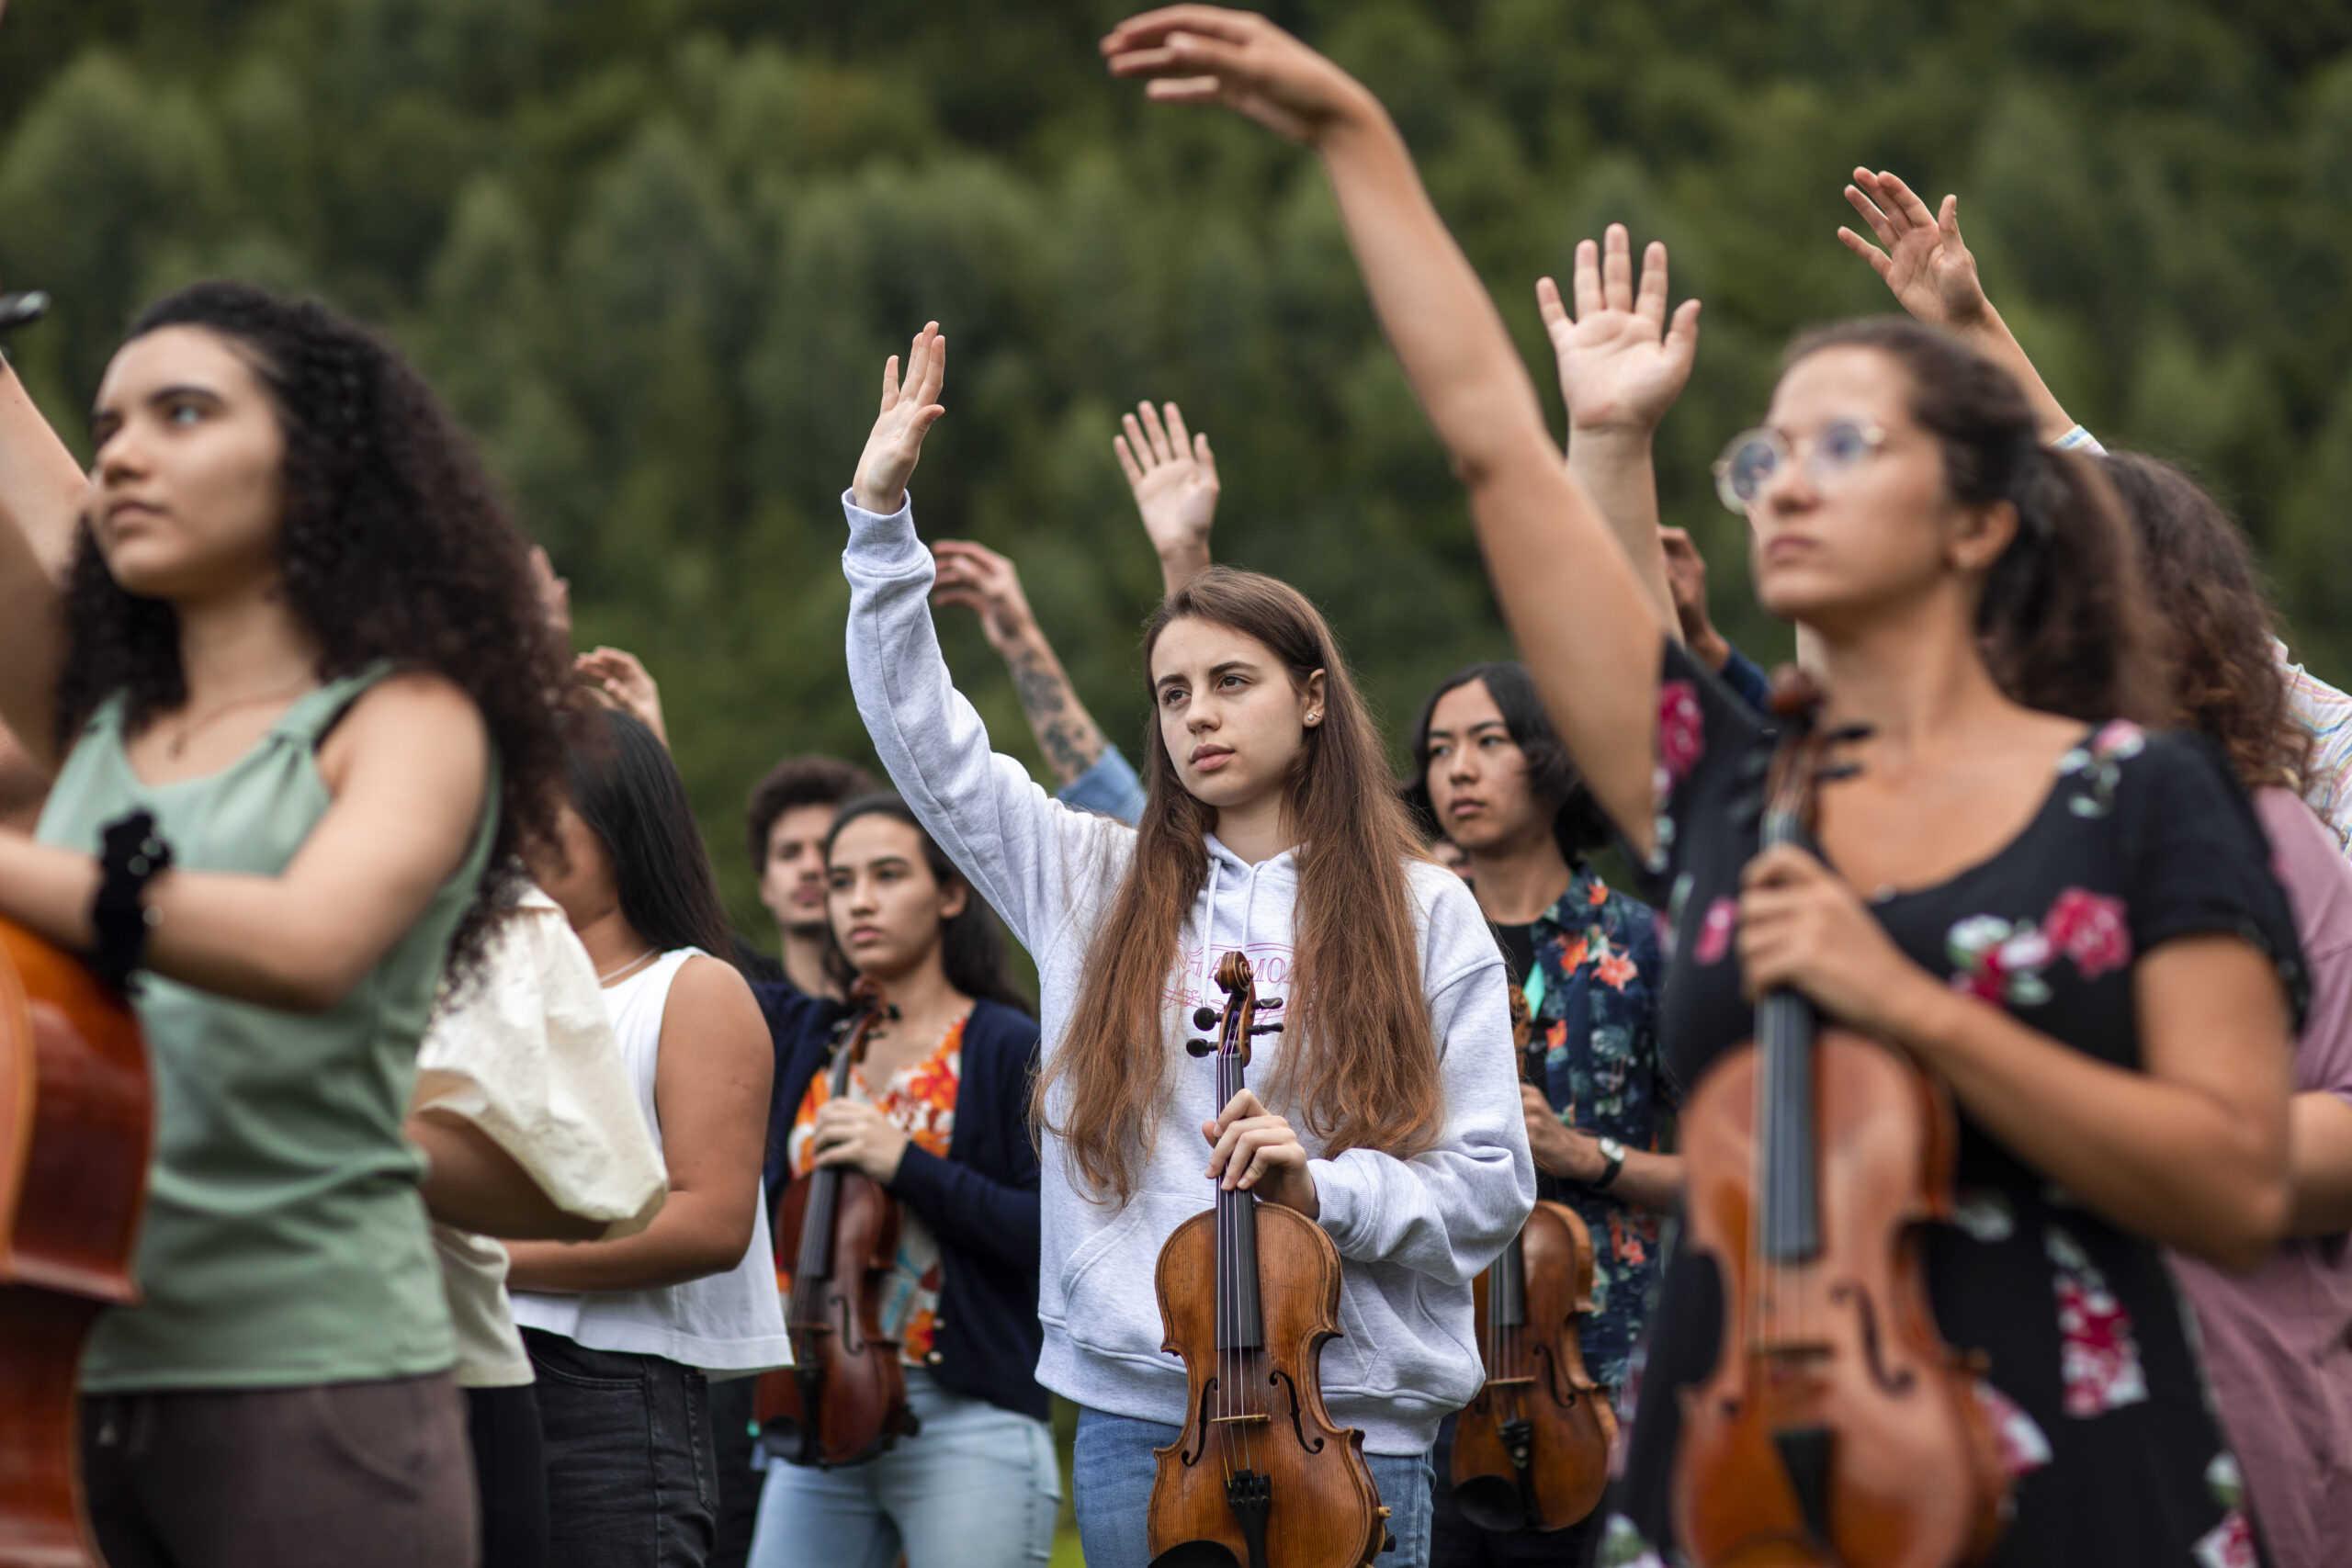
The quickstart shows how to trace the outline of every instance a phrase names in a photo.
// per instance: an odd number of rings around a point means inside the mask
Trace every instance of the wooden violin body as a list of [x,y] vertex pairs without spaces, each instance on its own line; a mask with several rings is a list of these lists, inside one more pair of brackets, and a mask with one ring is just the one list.
[[1582,1360],[1577,1319],[1592,1310],[1593,1252],[1587,1225],[1577,1211],[1557,1202],[1539,1201],[1518,1238],[1473,1284],[1476,1327],[1487,1374],[1486,1383],[1456,1420],[1450,1479],[1456,1505],[1472,1525],[1496,1532],[1557,1530],[1582,1521],[1597,1507],[1605,1490],[1617,1425],[1607,1390],[1592,1382]]
[[[1685,1246],[1713,1262],[1724,1291],[1724,1336],[1711,1375],[1681,1394],[1681,1421],[1671,1501],[1679,1547],[1699,1568],[1819,1563],[1826,1568],[1948,1568],[1986,1557],[1998,1538],[2006,1484],[1995,1439],[1962,1358],[1941,1341],[1928,1302],[1919,1226],[1949,1216],[1959,1131],[1947,1090],[1905,1054],[1849,1030],[1823,1026],[1804,996],[1782,988],[1759,998],[1754,1041],[1727,1053],[1700,1081],[1679,1123],[1686,1162]],[[1820,695],[1802,676],[1783,676],[1774,698],[1786,727],[1773,760],[1761,838],[1766,846],[1801,842],[1812,829],[1815,784],[1846,772],[1824,766],[1825,749],[1860,733],[1819,734],[1814,720]]]
[[1764,1261],[1763,1215],[1755,1201],[1753,1122],[1762,1058],[1753,1046],[1733,1053],[1702,1078],[1680,1122],[1687,1162],[1686,1245],[1714,1258],[1727,1298],[1723,1345],[1711,1378],[1684,1394],[1674,1524],[1682,1551],[1708,1568],[1754,1562],[1838,1564],[1842,1568],[1945,1568],[1983,1559],[1996,1541],[2004,1488],[1996,1442],[1960,1357],[1941,1342],[1929,1309],[1917,1225],[1946,1215],[1958,1133],[1945,1092],[1903,1055],[1869,1038],[1830,1028],[1816,1034],[1819,1248],[1813,1259],[1791,1268]]
[[[1320,1348],[1338,1334],[1342,1267],[1335,1247],[1321,1226],[1291,1209],[1219,1188],[1216,1208],[1180,1224],[1162,1247],[1155,1276],[1169,1351],[1182,1358],[1187,1371],[1187,1415],[1177,1444],[1159,1450],[1147,1525],[1153,1568],[1357,1568],[1372,1562],[1387,1540],[1385,1516],[1356,1429],[1334,1426],[1318,1388]],[[1220,961],[1216,978],[1229,998],[1217,1043],[1219,1104],[1239,1091],[1256,1002],[1247,958],[1230,952]]]
[[[769,1453],[796,1464],[828,1470],[869,1461],[920,1428],[909,1404],[899,1339],[885,1333],[879,1317],[882,1283],[897,1256],[901,1218],[899,1204],[873,1179],[849,1167],[821,1167],[796,1179],[785,1191],[774,1219],[776,1257],[792,1260],[792,1282],[785,1317],[796,1364],[762,1375],[755,1386],[753,1416]],[[867,1036],[886,1015],[877,991],[862,980],[851,998],[863,1006],[836,1050],[831,1093],[842,1097]]]
[[142,1037],[132,1011],[77,961],[13,925],[0,920],[0,1563],[11,1568],[103,1568],[88,1529],[79,1463],[77,1373],[86,1336],[102,1309],[139,1299],[130,1267],[146,1188],[153,1129],[153,1092]]

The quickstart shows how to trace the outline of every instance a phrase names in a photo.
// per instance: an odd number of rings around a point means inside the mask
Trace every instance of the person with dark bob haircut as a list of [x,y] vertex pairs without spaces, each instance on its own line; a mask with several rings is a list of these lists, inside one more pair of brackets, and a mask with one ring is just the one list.
[[824,844],[836,810],[847,800],[874,793],[878,786],[871,775],[854,764],[832,756],[808,754],[781,759],[752,788],[746,809],[746,847],[763,904],[775,919],[780,931],[780,956],[786,976],[796,990],[817,997],[836,994],[826,961],[831,946],[826,921]]
[[[1533,1025],[1521,1097],[1542,1197],[1577,1209],[1593,1241],[1594,1309],[1580,1320],[1580,1347],[1587,1371],[1606,1388],[1623,1388],[1658,1284],[1661,1217],[1673,1207],[1682,1174],[1679,1157],[1660,1151],[1679,1098],[1658,1059],[1658,990],[1664,976],[1652,908],[1603,883],[1586,857],[1612,837],[1555,731],[1525,668],[1512,661],[1469,665],[1442,682],[1424,703],[1411,728],[1406,799],[1429,830],[1461,849],[1466,875],[1527,999]],[[1455,1423],[1448,1418],[1433,1450],[1432,1568],[1579,1562],[1595,1526],[1590,1519],[1552,1533],[1526,1531],[1513,1513],[1457,1500],[1450,1475]]]
[[[0,716],[56,781],[34,841],[0,835],[0,914],[118,976],[146,971],[134,997],[155,1071],[157,1131],[137,1270],[145,1299],[100,1321],[81,1365],[88,1503],[99,1546],[118,1567],[171,1562],[456,1563],[476,1551],[475,1498],[452,1330],[417,1190],[424,1162],[401,1134],[421,1037],[447,964],[463,980],[522,876],[519,855],[549,831],[562,752],[554,701],[566,672],[537,600],[522,538],[472,445],[414,368],[382,339],[322,304],[220,281],[170,294],[141,313],[97,388],[85,476],[7,370],[0,373]],[[62,581],[43,546],[73,541]]]
[[[1845,322],[1792,342],[1758,427],[1731,436],[1716,469],[1720,497],[1750,526],[1758,603],[1806,629],[1829,728],[1865,727],[1838,754],[1859,770],[1826,785],[1808,842],[1759,847],[1754,783],[1776,745],[1767,724],[1679,645],[1656,531],[1624,531],[1558,450],[1518,345],[1427,195],[1396,126],[1361,82],[1261,17],[1191,5],[1131,18],[1102,45],[1114,73],[1147,79],[1159,102],[1226,105],[1312,147],[1331,184],[1374,310],[1466,493],[1499,604],[1571,758],[1666,899],[1675,935],[1662,994],[1661,1056],[1691,1094],[1680,1131],[1694,1188],[1702,1146],[1725,1164],[1724,1203],[1747,1199],[1740,1126],[1711,1071],[1754,1034],[1758,994],[1794,991],[1833,1023],[1902,1049],[1949,1085],[1957,1124],[1951,1224],[1922,1226],[1917,1255],[1934,1323],[1982,1375],[1937,1397],[1945,1420],[1881,1424],[1868,1450],[1829,1446],[1824,1486],[1846,1486],[1857,1461],[1904,1476],[1914,1506],[1945,1506],[2009,1483],[1994,1562],[2142,1568],[2253,1560],[2257,1551],[2234,1462],[2205,1398],[2193,1334],[2164,1260],[2170,1248],[2244,1269],[2260,1264],[2290,1220],[2291,1047],[2307,996],[2294,921],[2240,785],[2203,740],[2142,728],[2169,715],[2161,639],[2114,492],[2089,459],[2041,444],[2034,407],[2009,374],[1953,337],[1905,319]],[[1745,1310],[1693,1225],[1670,1247],[1603,1551],[1611,1562],[1769,1553],[1758,1537],[1693,1540],[1694,1518],[1770,1529],[1705,1492],[1685,1443]],[[1676,388],[1629,400],[1616,446],[1643,468]],[[1946,1513],[1939,1561],[1967,1554],[1975,1509]],[[1830,1513],[1821,1555],[1852,1558],[1849,1518]],[[1657,353],[1657,327],[1624,324],[1628,354]],[[1718,1122],[1703,1145],[1693,1127],[1712,1101]]]
[[843,991],[859,977],[876,982],[893,1013],[869,1041],[845,1098],[831,1094],[831,1059],[842,1036],[842,1006],[778,986],[757,987],[777,1044],[777,1076],[767,1176],[772,1207],[790,1181],[825,1165],[857,1168],[883,1184],[903,1205],[899,1248],[883,1293],[885,1332],[899,1341],[910,1403],[922,1426],[877,1460],[826,1472],[770,1460],[750,1562],[757,1568],[808,1562],[907,1562],[913,1568],[1042,1562],[1050,1551],[1060,1491],[1046,1394],[1034,1375],[1044,1336],[1036,1315],[1040,1248],[1039,1167],[1025,1112],[1040,1046],[1035,1008],[1012,974],[1001,923],[897,795],[884,792],[844,804],[826,838],[830,963]]
[[533,859],[535,879],[564,911],[592,959],[647,1129],[668,1165],[670,1196],[648,1227],[621,1240],[509,1243],[514,1313],[537,1372],[545,1443],[551,1560],[571,1568],[699,1568],[715,1540],[716,1457],[707,1399],[711,1378],[742,1378],[789,1361],[760,1175],[774,1066],[769,1040],[749,985],[723,957],[730,940],[711,868],[683,784],[667,750],[646,726],[626,714],[599,708],[581,718],[554,845]]

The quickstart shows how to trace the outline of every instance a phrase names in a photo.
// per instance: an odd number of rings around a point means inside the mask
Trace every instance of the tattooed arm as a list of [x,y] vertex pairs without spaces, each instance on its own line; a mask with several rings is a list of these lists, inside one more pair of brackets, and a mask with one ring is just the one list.
[[1010,669],[1023,708],[1046,758],[1060,786],[1071,785],[1102,760],[1107,745],[1105,737],[1077,698],[1063,669],[1028,607],[1012,561],[976,542],[941,541],[933,547],[937,570],[934,605],[963,605],[978,614],[985,635]]

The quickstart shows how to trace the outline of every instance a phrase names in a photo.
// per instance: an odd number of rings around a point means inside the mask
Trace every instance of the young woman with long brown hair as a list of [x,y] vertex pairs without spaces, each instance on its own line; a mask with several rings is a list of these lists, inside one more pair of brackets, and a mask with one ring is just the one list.
[[[1142,649],[1155,720],[1147,741],[1148,803],[1137,829],[1059,807],[1012,759],[992,755],[981,718],[954,689],[927,609],[933,561],[915,533],[906,488],[944,381],[945,344],[933,325],[913,342],[902,389],[891,359],[879,415],[846,500],[852,684],[881,759],[925,827],[1038,961],[1045,1052],[1036,1111],[1043,1135],[1040,1382],[1080,1404],[1074,1480],[1086,1556],[1094,1568],[1142,1568],[1154,1449],[1174,1442],[1185,1414],[1185,1373],[1166,1352],[1153,1276],[1162,1241],[1214,1198],[1204,1176],[1317,1219],[1343,1258],[1342,1337],[1323,1351],[1322,1390],[1337,1422],[1361,1428],[1404,1565],[1425,1560],[1430,1449],[1438,1420],[1478,1387],[1469,1286],[1530,1211],[1534,1187],[1514,1067],[1501,958],[1467,889],[1423,854],[1393,787],[1374,724],[1323,619],[1295,589],[1256,574],[1213,568],[1177,589],[1148,622]],[[1193,1008],[1221,1002],[1211,976],[1221,953],[1250,954],[1261,993],[1285,998],[1284,1031],[1258,1043],[1250,1089],[1218,1105],[1209,1067],[1181,1050]]]
[[[2136,728],[2168,706],[2127,528],[2086,461],[2041,447],[2030,406],[2010,378],[1955,341],[1910,322],[1863,321],[1796,343],[1763,428],[1735,438],[1719,473],[1755,532],[1759,598],[1814,632],[1832,724],[1869,724],[1858,775],[1823,790],[1817,847],[1757,851],[1752,773],[1771,744],[1761,722],[1672,641],[1664,605],[1554,446],[1531,381],[1491,301],[1423,192],[1401,136],[1362,85],[1261,17],[1187,5],[1130,19],[1103,43],[1112,66],[1168,103],[1226,104],[1317,150],[1330,177],[1375,310],[1464,483],[1498,596],[1565,742],[1600,804],[1668,886],[1676,932],[1661,1028],[1668,1067],[1691,1085],[1751,1030],[1753,992],[1791,987],[1835,1021],[1904,1046],[1950,1083],[1961,1113],[1957,1221],[1925,1236],[1927,1285],[1946,1339],[1990,1356],[1983,1383],[2018,1475],[1999,1563],[2251,1562],[2255,1546],[2160,1247],[2245,1267],[2260,1259],[2288,1220],[2287,1098],[2301,965],[2293,927],[2243,793],[2202,743]],[[1708,1261],[1679,1247],[1668,1257],[1608,1560],[1662,1563],[1674,1556],[1679,1404],[1723,1349],[1724,1290]]]

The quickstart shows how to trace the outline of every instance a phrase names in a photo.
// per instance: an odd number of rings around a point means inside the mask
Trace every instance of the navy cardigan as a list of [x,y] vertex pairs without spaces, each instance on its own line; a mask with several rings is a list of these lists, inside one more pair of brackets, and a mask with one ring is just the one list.
[[[940,1247],[943,1276],[928,1370],[943,1387],[1042,1420],[1049,1416],[1049,1398],[1034,1375],[1043,1345],[1037,1308],[1040,1243],[1039,1168],[1026,1117],[1039,1055],[1039,1024],[1015,1009],[984,999],[977,1001],[964,1030],[954,1128],[945,1159],[910,1144],[888,1190],[922,1217]],[[764,1180],[772,1214],[789,1179],[785,1144],[811,1078],[829,1066],[841,1003],[808,996],[785,984],[755,983],[753,988],[770,1027],[776,1058]]]

